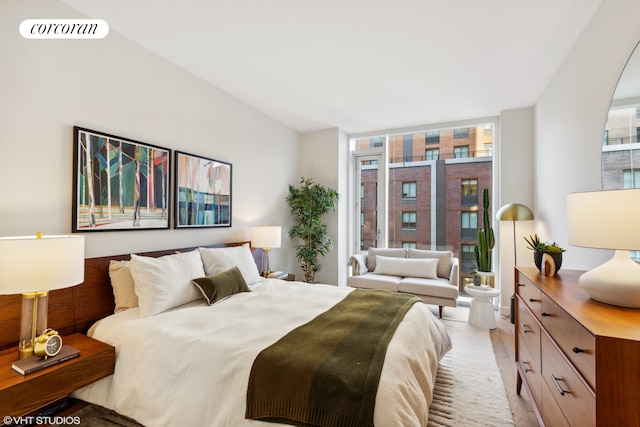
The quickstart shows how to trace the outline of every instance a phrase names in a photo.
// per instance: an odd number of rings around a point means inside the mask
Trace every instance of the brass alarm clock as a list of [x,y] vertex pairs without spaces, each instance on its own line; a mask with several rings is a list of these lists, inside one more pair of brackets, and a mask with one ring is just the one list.
[[38,338],[37,336],[34,347],[34,354],[37,356],[46,358],[54,356],[58,354],[62,348],[62,339],[58,332],[48,327]]

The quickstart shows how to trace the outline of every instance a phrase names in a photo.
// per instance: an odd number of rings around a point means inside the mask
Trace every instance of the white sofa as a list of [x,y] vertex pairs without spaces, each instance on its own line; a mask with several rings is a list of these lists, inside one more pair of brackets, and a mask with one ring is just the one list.
[[444,306],[456,307],[459,293],[458,289],[459,281],[459,262],[450,251],[437,251],[399,248],[395,249],[371,248],[368,251],[354,255],[350,258],[351,274],[347,282],[349,286],[360,288],[375,289],[383,289],[397,292],[413,294],[421,298],[425,303],[438,305],[440,318]]

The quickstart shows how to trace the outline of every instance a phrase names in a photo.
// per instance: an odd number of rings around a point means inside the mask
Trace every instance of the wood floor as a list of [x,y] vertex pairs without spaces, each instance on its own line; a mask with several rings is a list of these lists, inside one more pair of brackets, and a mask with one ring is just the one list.
[[515,357],[514,334],[514,325],[510,323],[509,319],[496,315],[496,329],[490,330],[490,335],[497,363],[502,375],[503,380],[506,389],[510,407],[517,427],[537,427],[538,423],[535,414],[532,409],[529,399],[523,387],[521,395],[516,395],[516,372]]

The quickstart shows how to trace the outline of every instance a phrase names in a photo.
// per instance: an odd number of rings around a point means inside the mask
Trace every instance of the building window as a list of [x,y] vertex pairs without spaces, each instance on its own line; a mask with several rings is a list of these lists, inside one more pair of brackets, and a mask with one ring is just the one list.
[[493,125],[489,124],[488,124],[484,126],[484,135],[487,136],[492,136],[493,134]]
[[461,182],[461,204],[464,206],[478,206],[478,179],[463,179]]
[[425,143],[428,144],[439,144],[440,142],[440,131],[427,131],[425,134]]
[[403,161],[405,162],[409,162],[413,160],[413,135],[411,134],[407,134],[403,135]]
[[454,158],[468,158],[469,156],[469,146],[456,146],[458,147],[454,147]]
[[417,249],[417,245],[416,242],[402,242],[402,248],[409,249]]
[[415,182],[403,182],[402,185],[402,195],[403,199],[415,199],[417,195],[417,183]]
[[370,138],[370,147],[373,148],[382,147],[384,142],[384,137],[372,137],[374,138]]
[[441,151],[437,148],[432,148],[434,149],[427,149],[425,152],[425,160],[435,160],[435,161],[439,160],[439,151]]
[[364,200],[365,193],[365,189],[364,184],[361,184],[360,189],[360,196],[361,200]]
[[477,216],[477,212],[473,211],[462,211],[461,214],[461,238],[463,239],[472,240],[477,238],[478,229]]
[[474,249],[474,245],[466,244],[461,244],[461,273],[471,274],[475,270]]
[[492,143],[486,143],[482,145],[484,146],[482,156],[492,156],[492,150],[493,148]]
[[416,229],[417,213],[415,212],[402,212],[402,229],[407,229],[414,230]]
[[640,188],[640,169],[627,169],[623,171],[623,189],[627,189]]
[[453,135],[454,139],[464,139],[469,138],[469,128],[458,128],[453,130]]

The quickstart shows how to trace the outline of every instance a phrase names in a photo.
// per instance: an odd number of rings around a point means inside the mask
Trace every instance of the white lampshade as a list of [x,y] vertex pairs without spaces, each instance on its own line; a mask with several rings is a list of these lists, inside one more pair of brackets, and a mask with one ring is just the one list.
[[622,250],[640,250],[640,189],[626,189],[624,190],[613,190],[575,193],[567,195],[568,237],[569,243],[576,246],[605,249]]
[[568,231],[569,243],[576,246],[615,250],[614,256],[608,261],[582,274],[578,282],[592,299],[617,306],[640,308],[640,265],[632,260],[627,251],[640,249],[640,189],[625,189],[568,194],[567,199]]
[[59,235],[55,236],[43,236],[39,239],[37,236],[9,237],[0,238],[0,294],[20,294],[32,292],[56,290],[80,284],[84,281],[84,236],[78,235]]
[[260,226],[256,227],[252,227],[251,234],[251,246],[257,248],[279,248],[281,245],[281,236],[282,232],[280,226]]

